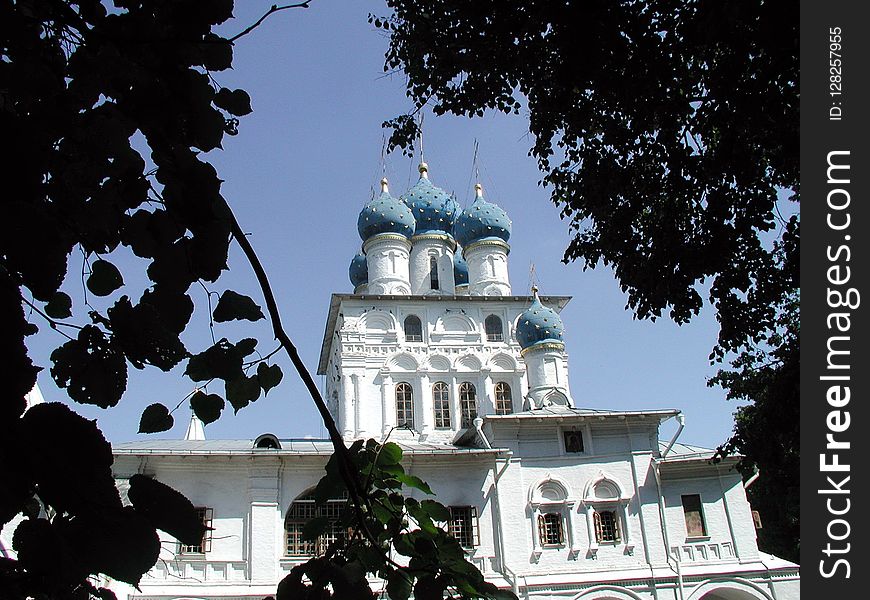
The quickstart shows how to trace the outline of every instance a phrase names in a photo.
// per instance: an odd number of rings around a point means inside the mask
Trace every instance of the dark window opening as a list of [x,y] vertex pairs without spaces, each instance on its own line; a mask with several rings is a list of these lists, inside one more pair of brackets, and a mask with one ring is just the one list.
[[440,288],[438,272],[437,258],[433,256],[434,257],[430,257],[430,288],[433,290],[439,290]]
[[414,424],[413,405],[413,394],[411,386],[407,383],[399,383],[396,388],[396,409],[397,427],[413,428]]
[[696,494],[686,495],[681,496],[687,533],[687,537],[704,537],[707,535],[700,496]]
[[[318,506],[315,502],[314,493],[308,493],[294,501],[287,513],[285,521],[286,547],[286,555],[291,556],[312,556],[324,554],[331,544],[343,542],[347,537],[348,533],[347,528],[340,523],[347,504],[347,498],[334,498]],[[328,524],[321,535],[315,540],[309,540],[303,539],[303,531],[307,523],[317,517],[322,517],[326,519]]]
[[404,319],[404,326],[405,340],[408,342],[422,342],[422,324],[420,318],[415,315],[410,315]]
[[460,399],[461,423],[461,427],[468,428],[472,426],[474,420],[477,416],[477,411],[476,390],[473,384],[466,382],[461,384],[459,389]]
[[448,386],[442,382],[436,382],[433,386],[433,402],[435,421],[435,428],[446,429],[451,427],[449,395]]
[[578,431],[565,431],[563,433],[565,448],[566,453],[582,453],[584,450],[582,432]]
[[558,546],[563,545],[564,541],[562,515],[558,513],[546,513],[538,516],[539,539],[542,546]]
[[485,329],[487,342],[500,342],[504,340],[502,321],[497,315],[489,315],[485,320]]
[[620,534],[618,518],[615,511],[607,510],[595,512],[594,519],[596,539],[598,543],[619,543],[621,538]]
[[498,382],[495,386],[495,407],[497,415],[513,414],[512,395],[510,386],[504,382]]

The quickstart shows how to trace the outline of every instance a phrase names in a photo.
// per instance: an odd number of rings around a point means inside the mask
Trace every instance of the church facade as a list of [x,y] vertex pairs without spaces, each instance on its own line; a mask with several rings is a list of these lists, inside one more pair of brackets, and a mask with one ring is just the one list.
[[[425,163],[419,181],[399,198],[391,196],[384,180],[381,194],[364,208],[357,223],[363,250],[349,266],[353,292],[331,296],[318,372],[325,377],[325,399],[345,439],[389,439],[403,447],[405,470],[426,480],[450,513],[449,528],[487,579],[523,598],[590,600],[788,600],[799,598],[798,566],[758,550],[753,516],[734,457],[712,463],[712,451],[681,444],[682,416],[678,410],[621,411],[580,408],[571,394],[561,312],[569,297],[513,294],[508,275],[511,223],[504,211],[484,198],[478,185],[474,202],[466,209],[430,181]],[[118,588],[119,595],[142,600],[260,598],[274,593],[278,582],[294,566],[323,550],[342,533],[335,527],[315,542],[302,540],[303,524],[316,516],[336,517],[346,506],[341,498],[316,507],[311,494],[333,449],[327,440],[286,440],[267,433],[254,440],[207,440],[195,418],[184,440],[135,442],[115,446],[115,473],[121,487],[135,473],[153,476],[186,494],[211,528],[198,545],[185,546],[166,536],[160,560],[135,590]],[[670,419],[680,423],[675,436],[661,440],[659,427]]]

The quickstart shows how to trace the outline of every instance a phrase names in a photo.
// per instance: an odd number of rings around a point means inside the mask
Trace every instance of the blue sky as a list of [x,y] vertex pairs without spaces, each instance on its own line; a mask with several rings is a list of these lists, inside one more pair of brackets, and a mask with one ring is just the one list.
[[[355,219],[385,172],[395,196],[416,181],[416,160],[395,154],[382,161],[383,121],[408,110],[403,75],[383,76],[386,36],[366,22],[367,13],[386,14],[380,2],[313,1],[311,9],[279,12],[237,44],[233,71],[215,74],[220,85],[249,91],[254,112],[241,120],[239,136],[224,138],[224,150],[208,154],[224,182],[222,190],[270,274],[286,328],[311,371],[315,371],[331,292],[352,292],[346,270],[360,246]],[[472,120],[428,115],[425,120],[425,156],[433,183],[455,193],[463,207],[473,198],[473,146],[478,140],[480,177],[487,199],[502,206],[513,220],[510,260],[511,283],[516,294],[528,293],[533,264],[542,293],[575,297],[563,313],[573,396],[579,406],[606,409],[676,408],[685,412],[688,425],[680,441],[714,447],[728,438],[736,405],[725,400],[722,389],[706,387],[706,379],[717,370],[706,359],[718,333],[713,312],[708,306],[691,324],[678,327],[668,320],[638,321],[624,309],[626,299],[607,268],[585,271],[577,264],[560,263],[569,234],[546,190],[538,185],[541,176],[528,152],[532,144],[524,115],[510,117],[494,113]],[[205,428],[208,438],[251,438],[268,431],[282,437],[322,436],[324,432],[313,404],[283,354],[276,357],[286,376],[281,385],[235,416],[228,409],[221,420]],[[128,392],[119,406],[108,411],[78,405],[77,411],[97,420],[110,441],[135,440],[140,410],[154,401],[174,407],[194,388],[178,368],[169,374],[131,369]],[[46,400],[66,400],[48,373],[50,351],[64,340],[45,326],[29,343],[35,362],[45,368],[38,380]],[[197,307],[184,342],[195,353],[211,344],[204,290],[191,288]],[[210,290],[234,289],[260,299],[250,269],[237,252],[231,255],[231,270]],[[275,347],[267,325],[216,325],[215,336],[235,339],[256,335],[263,355]],[[272,3],[237,0],[236,19],[224,27],[225,34],[237,33],[256,20]],[[120,251],[109,258],[126,270],[124,292],[137,299],[146,280],[129,270],[144,265]],[[184,403],[174,412],[176,427],[159,437],[183,437],[190,413]],[[78,277],[66,287],[77,306],[82,306]],[[70,268],[77,273],[81,258],[74,255]],[[676,427],[669,422],[661,435],[668,436]]]

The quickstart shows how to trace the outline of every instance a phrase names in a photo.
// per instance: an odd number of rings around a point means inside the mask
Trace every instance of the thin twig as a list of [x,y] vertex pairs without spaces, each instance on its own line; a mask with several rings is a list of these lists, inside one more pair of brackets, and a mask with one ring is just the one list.
[[282,6],[272,5],[268,11],[253,24],[238,34],[226,40],[230,43],[233,43],[240,38],[246,35],[258,27],[266,18],[275,13],[283,10],[297,8],[309,8],[310,0],[304,0],[306,1],[296,4]]
[[80,330],[84,327],[74,324],[54,320],[27,299],[22,296],[22,301],[34,311],[46,320],[51,328],[57,331],[72,341],[74,339],[66,333],[58,329],[58,326],[64,326]]

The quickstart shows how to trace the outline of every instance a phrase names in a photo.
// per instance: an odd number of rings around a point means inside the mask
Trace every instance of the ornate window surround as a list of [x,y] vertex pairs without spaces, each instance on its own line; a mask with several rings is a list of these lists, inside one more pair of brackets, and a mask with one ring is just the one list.
[[572,515],[576,499],[572,496],[570,487],[563,479],[548,473],[543,479],[529,488],[528,497],[528,503],[531,513],[532,541],[533,545],[532,554],[532,562],[538,562],[543,551],[556,547],[542,545],[539,524],[540,519],[544,514],[553,513],[560,515],[562,519],[564,534],[563,544],[557,548],[566,548],[570,559],[575,560],[580,550],[576,547]]
[[[625,545],[625,554],[633,555],[635,545],[630,536],[627,508],[631,498],[625,493],[615,477],[603,471],[599,471],[598,475],[587,483],[584,489],[581,505],[585,513],[589,542],[587,557],[596,559],[600,545],[613,546]],[[620,533],[620,540],[616,542],[605,542],[601,545],[597,540],[595,524],[596,512],[606,511],[614,511]]]

